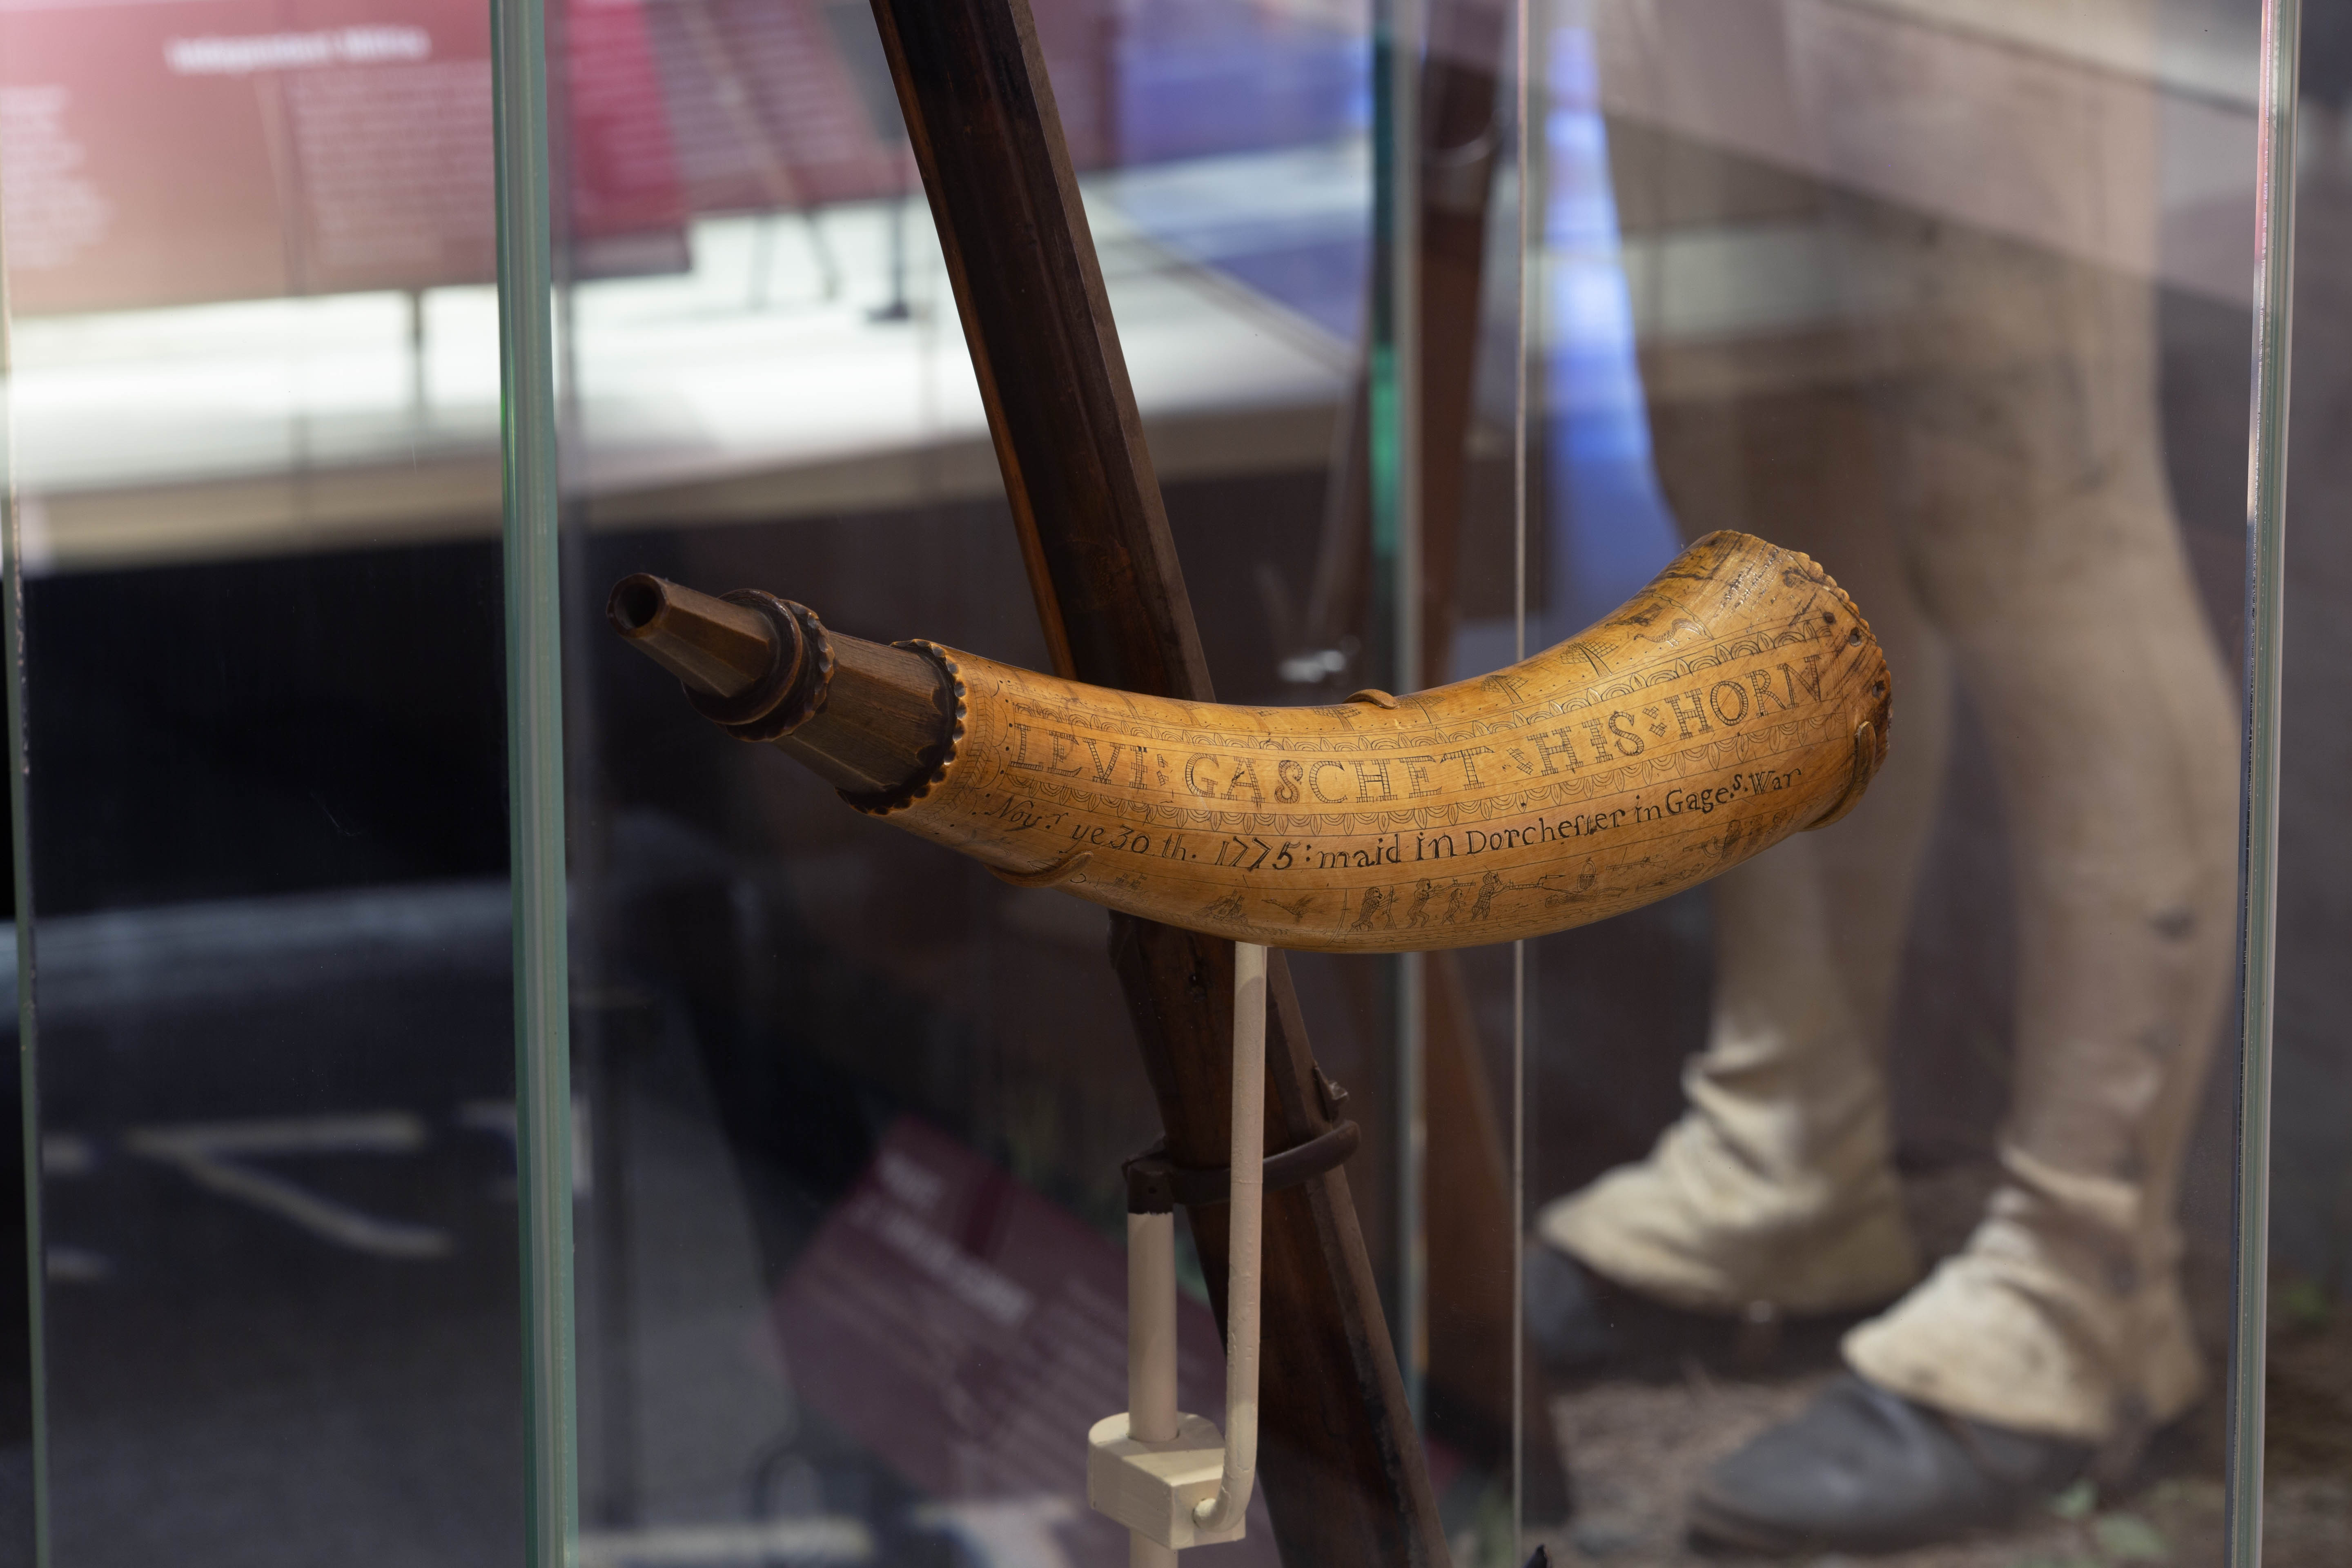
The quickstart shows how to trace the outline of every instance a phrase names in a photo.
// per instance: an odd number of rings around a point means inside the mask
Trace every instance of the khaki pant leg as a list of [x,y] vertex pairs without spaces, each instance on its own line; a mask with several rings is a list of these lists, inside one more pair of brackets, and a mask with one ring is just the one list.
[[1941,368],[1909,378],[1885,406],[1915,573],[1985,723],[2014,851],[2021,946],[2016,1094],[2000,1148],[2005,1180],[1969,1246],[1895,1310],[1849,1336],[1848,1360],[1873,1381],[1940,1407],[2003,1425],[2099,1441],[2178,1414],[2195,1395],[2200,1373],[2177,1279],[2180,1244],[2174,1215],[2181,1157],[2227,996],[2234,908],[2237,729],[2217,649],[2195,595],[2159,459],[2152,295],[2147,283],[2018,245],[1944,229],[1919,267],[1934,295],[1915,353]]
[[[2000,1146],[2004,1180],[1968,1247],[1893,1310],[1848,1336],[1847,1359],[1872,1381],[1947,1410],[2010,1426],[2098,1441],[2132,1435],[2187,1406],[2200,1375],[2178,1285],[2179,1164],[2228,992],[2234,902],[2237,734],[2220,658],[2194,594],[2162,468],[2151,284],[2158,142],[2154,95],[2116,71],[2080,71],[1905,43],[1841,8],[1805,0],[1790,8],[1790,57],[1823,166],[1881,194],[1969,171],[1973,223],[1899,219],[1855,204],[1848,254],[1885,273],[1885,359],[1904,367],[1879,406],[1914,580],[1984,721],[2014,852],[2021,949],[2015,1095]],[[2077,0],[2069,16],[2113,63],[2130,59],[2150,37],[2146,0]]]
[[1717,892],[1717,1000],[1707,1046],[1684,1072],[1689,1107],[1643,1162],[1619,1169],[1539,1213],[1538,1235],[1616,1281],[1688,1310],[1734,1312],[1760,1300],[1800,1313],[1874,1306],[1905,1289],[1918,1273],[1894,1173],[1881,1058],[1855,1018],[1830,943],[1826,883],[1816,842],[1801,837],[1722,878]]
[[[1779,77],[1755,93],[1759,135],[1786,109],[1803,165],[1852,187],[1941,208],[1937,181],[1985,210],[1910,221],[1858,203],[1845,211],[1846,297],[1879,306],[1869,360],[1886,368],[1875,452],[1911,578],[1985,715],[2017,853],[2022,951],[2016,1103],[2000,1147],[2006,1180],[1970,1246],[1895,1310],[1850,1336],[1849,1359],[1874,1381],[1946,1408],[2007,1425],[2100,1439],[2182,1408],[2199,1380],[2177,1285],[2179,1163],[2228,985],[2235,742],[2229,697],[2191,589],[2160,467],[2150,293],[2135,261],[2152,256],[2155,136],[2147,95],[2039,65],[1935,91],[1941,76],[1987,69],[1856,19],[1844,8],[1789,0]],[[1901,835],[1850,837],[1854,874],[1832,888],[1818,845],[1726,881],[1717,1034],[1692,1073],[1693,1109],[1647,1161],[1546,1212],[1544,1234],[1615,1277],[1695,1305],[1769,1296],[1798,1307],[1819,1280],[1770,1278],[1805,1237],[1833,1264],[1841,1191],[1883,1193],[1883,1099],[1865,1037],[1875,1013],[1869,932],[1900,931],[1884,888],[1909,886]],[[1659,24],[1691,6],[1617,0],[1601,9],[1601,57],[1638,60],[1650,103],[1673,104],[1675,49]],[[2139,0],[2102,0],[2075,18],[2124,58],[2147,17]],[[1917,741],[1916,690],[1898,660],[1898,743]],[[1877,605],[1830,548],[1796,540]]]

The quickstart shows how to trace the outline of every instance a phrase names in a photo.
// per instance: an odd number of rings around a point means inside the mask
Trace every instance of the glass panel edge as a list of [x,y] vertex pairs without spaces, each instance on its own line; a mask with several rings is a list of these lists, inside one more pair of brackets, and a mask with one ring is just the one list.
[[36,941],[29,827],[29,769],[24,710],[23,556],[13,421],[13,318],[4,261],[0,258],[0,656],[6,659],[5,701],[19,1046],[20,1135],[26,1226],[25,1249],[31,1462],[32,1561],[36,1568],[47,1568],[51,1560],[46,1374],[46,1271],[42,1202],[41,1132],[36,990]]
[[2265,0],[2263,12],[2257,180],[2258,221],[2249,456],[2245,791],[2242,811],[2242,1018],[2234,1286],[2231,1342],[2226,1549],[2229,1568],[2256,1568],[2261,1561],[2266,1348],[2270,1118],[2287,419],[2290,386],[2296,103],[2301,0]]
[[504,585],[517,1047],[517,1148],[524,1342],[525,1544],[530,1568],[558,1568],[576,1558],[579,1530],[574,1370],[562,696],[555,390],[552,333],[548,100],[542,0],[493,0],[492,34],[502,442]]

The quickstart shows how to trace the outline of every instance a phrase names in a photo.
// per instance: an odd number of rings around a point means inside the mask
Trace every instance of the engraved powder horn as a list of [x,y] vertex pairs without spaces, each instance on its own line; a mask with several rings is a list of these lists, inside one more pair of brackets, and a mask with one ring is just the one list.
[[754,590],[715,598],[640,574],[615,585],[606,613],[614,630],[681,679],[689,702],[738,738],[773,743],[835,784],[852,806],[976,858],[1010,882],[1058,889],[1144,918],[1239,941],[1292,949],[1395,952],[1488,943],[1548,933],[1626,911],[1707,879],[1797,831],[1826,826],[1853,807],[1885,755],[1892,690],[1882,650],[1852,602],[1813,561],[1751,536],[1720,531],[1695,542],[1621,609],[1572,639],[1499,672],[1402,698],[1368,690],[1331,707],[1260,708],[1182,701],[1087,686],[917,640],[886,647],[827,629],[808,608]]

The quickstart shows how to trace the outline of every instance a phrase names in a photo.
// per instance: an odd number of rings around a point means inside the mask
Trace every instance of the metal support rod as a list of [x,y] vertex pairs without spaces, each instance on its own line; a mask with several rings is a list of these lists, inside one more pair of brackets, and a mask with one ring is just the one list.
[[1217,1495],[1196,1508],[1195,1519],[1208,1531],[1229,1529],[1245,1511],[1254,1484],[1257,1449],[1265,1128],[1266,950],[1259,944],[1234,943],[1231,1181],[1227,1289],[1227,1399],[1223,1475]]

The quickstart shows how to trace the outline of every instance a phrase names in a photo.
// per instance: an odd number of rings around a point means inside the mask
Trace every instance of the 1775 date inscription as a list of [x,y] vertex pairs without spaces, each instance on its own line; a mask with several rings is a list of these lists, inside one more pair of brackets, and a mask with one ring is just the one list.
[[1864,621],[1828,575],[1808,558],[1745,535],[1720,532],[1696,542],[1628,605],[1578,637],[1505,671],[1397,700],[1371,692],[1334,707],[1273,709],[1182,702],[1093,688],[947,650],[964,706],[963,731],[940,776],[890,821],[980,858],[1013,881],[1048,885],[1144,917],[1270,946],[1345,951],[1426,949],[1506,941],[1600,920],[1704,880],[1795,831],[1824,825],[1852,807],[1885,755],[1891,697],[1885,662]]

